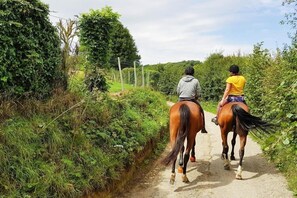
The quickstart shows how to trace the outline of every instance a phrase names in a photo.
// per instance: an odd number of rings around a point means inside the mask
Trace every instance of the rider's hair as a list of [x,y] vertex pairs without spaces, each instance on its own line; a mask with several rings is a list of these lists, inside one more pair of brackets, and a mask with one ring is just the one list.
[[193,77],[194,73],[194,68],[192,67],[187,67],[185,70],[185,75],[192,75]]
[[239,72],[239,67],[236,65],[231,65],[229,69],[229,71],[235,74],[238,74]]

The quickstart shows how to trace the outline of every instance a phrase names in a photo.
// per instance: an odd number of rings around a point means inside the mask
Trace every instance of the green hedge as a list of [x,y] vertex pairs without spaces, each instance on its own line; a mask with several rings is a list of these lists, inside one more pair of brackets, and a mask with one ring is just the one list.
[[0,89],[2,96],[12,95],[15,96],[33,96],[39,98],[43,98],[50,95],[54,85],[55,80],[60,81],[65,80],[59,71],[60,53],[60,41],[55,28],[53,27],[48,18],[49,10],[48,6],[37,0],[32,0],[28,1],[24,0],[20,1],[14,0],[2,0],[0,4],[0,41],[1,45],[0,52]]

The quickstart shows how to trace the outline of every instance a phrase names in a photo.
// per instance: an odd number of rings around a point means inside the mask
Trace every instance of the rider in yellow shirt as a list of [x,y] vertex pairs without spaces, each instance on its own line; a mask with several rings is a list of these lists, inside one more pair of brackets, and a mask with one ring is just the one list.
[[[244,95],[244,88],[246,83],[246,79],[241,75],[239,75],[239,67],[236,65],[231,65],[229,69],[230,73],[230,77],[227,78],[226,82],[226,86],[222,99],[219,103],[217,109],[217,115],[218,115],[222,106],[229,102],[244,102],[245,104]],[[218,125],[217,118],[217,116],[212,119],[212,121],[217,125]]]

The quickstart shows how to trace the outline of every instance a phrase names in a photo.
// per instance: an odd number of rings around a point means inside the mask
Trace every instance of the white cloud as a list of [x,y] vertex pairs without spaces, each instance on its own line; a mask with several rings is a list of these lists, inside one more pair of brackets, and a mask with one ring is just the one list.
[[[93,0],[65,0],[61,1],[51,0],[44,0],[44,2],[50,4],[50,9],[58,12],[51,14],[66,18],[71,18],[75,15],[89,11],[89,9],[100,9],[105,6],[111,6],[115,12],[121,14],[120,21],[127,27],[134,38],[144,64],[153,63],[178,61],[192,59],[190,60],[204,59],[211,53],[224,50],[224,54],[230,54],[237,53],[239,50],[244,53],[251,52],[255,41],[258,42],[266,39],[269,35],[266,36],[270,31],[271,35],[281,34],[286,35],[286,32],[281,32],[277,25],[279,21],[272,21],[272,15],[274,16],[273,20],[277,20],[275,16],[278,16],[281,21],[281,13],[282,9],[280,1],[270,0],[195,0],[160,0],[156,1],[138,0],[104,0],[99,1]],[[251,30],[248,28],[255,28],[255,25],[260,17],[262,21],[258,27],[261,34],[248,34]],[[272,46],[276,43],[271,39],[269,44]],[[243,39],[235,39],[235,37],[241,38]]]

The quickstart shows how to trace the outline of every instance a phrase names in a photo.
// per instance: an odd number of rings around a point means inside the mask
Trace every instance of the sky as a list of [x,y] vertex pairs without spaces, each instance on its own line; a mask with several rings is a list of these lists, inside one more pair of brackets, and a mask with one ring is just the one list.
[[288,34],[291,30],[289,25],[281,25],[280,21],[285,19],[286,7],[282,6],[282,0],[58,0],[40,0],[49,5],[50,13],[50,20],[55,24],[61,17],[63,20],[70,19],[75,19],[75,15],[79,15],[83,13],[88,13],[91,9],[96,10],[108,6],[112,7],[113,11],[121,15],[120,20],[125,27],[129,30],[134,40],[140,55],[142,64],[152,64],[172,62],[177,62],[187,60],[198,60],[203,61],[213,53],[221,53],[226,56],[239,53],[244,54],[248,54],[252,53],[254,45],[263,41],[263,47],[267,49],[272,53],[278,48],[283,48],[285,43],[290,44],[290,40]]

